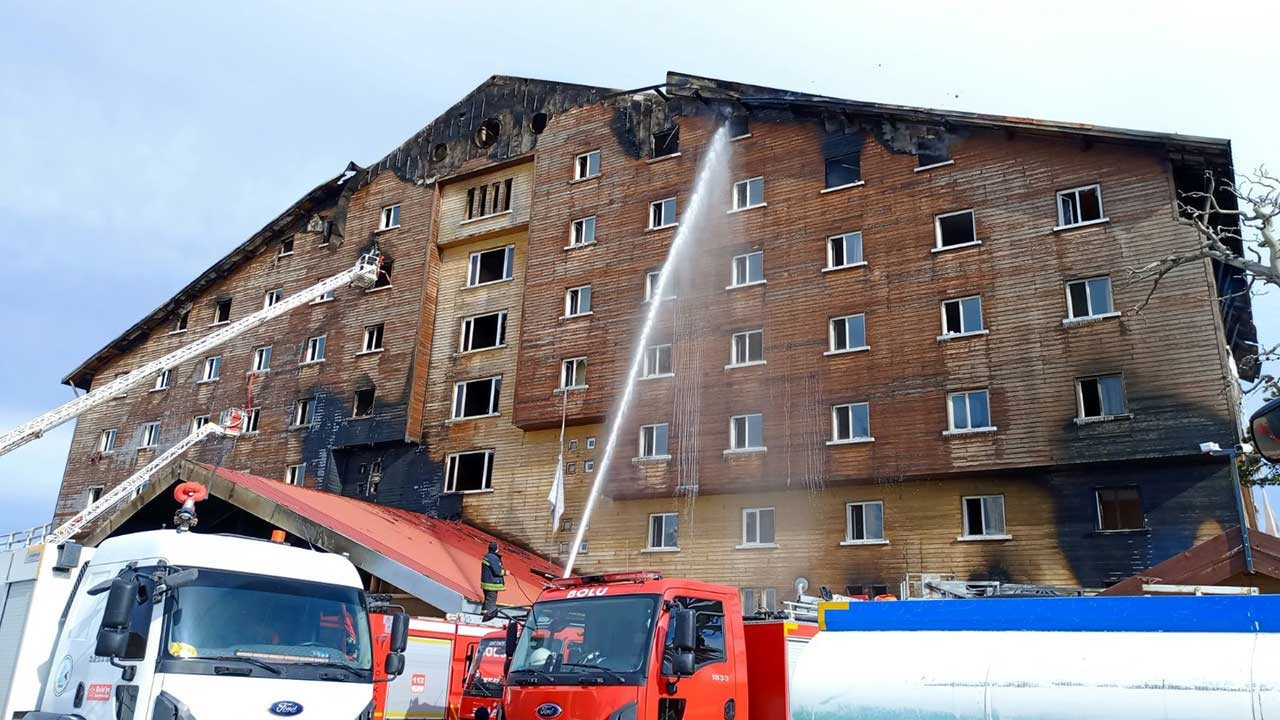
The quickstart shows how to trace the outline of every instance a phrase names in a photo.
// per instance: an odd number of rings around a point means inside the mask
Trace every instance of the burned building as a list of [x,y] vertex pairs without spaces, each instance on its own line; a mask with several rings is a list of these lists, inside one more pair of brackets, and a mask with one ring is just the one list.
[[[751,604],[776,602],[798,578],[866,595],[933,578],[1100,587],[1130,575],[1238,522],[1229,467],[1198,452],[1199,442],[1236,443],[1235,379],[1255,374],[1256,337],[1238,274],[1207,262],[1171,272],[1139,313],[1150,287],[1126,283],[1125,269],[1195,244],[1195,232],[1178,220],[1176,193],[1201,187],[1205,172],[1231,174],[1230,144],[1219,140],[848,101],[671,73],[662,85],[631,92],[494,76],[381,161],[323,184],[66,379],[83,390],[156,356],[229,317],[346,267],[374,242],[393,262],[387,283],[274,321],[222,348],[215,380],[207,363],[174,370],[165,389],[141,389],[80,418],[57,511],[64,517],[206,416],[232,405],[259,408],[257,433],[193,450],[198,460],[471,523],[562,561],[599,463],[640,324],[713,133],[727,125],[730,170],[707,203],[714,220],[678,269],[643,358],[636,403],[623,421],[607,487],[578,561],[581,569],[649,568],[737,585]],[[562,451],[568,514],[552,528],[546,499]],[[270,346],[270,372],[254,370],[262,346]]]

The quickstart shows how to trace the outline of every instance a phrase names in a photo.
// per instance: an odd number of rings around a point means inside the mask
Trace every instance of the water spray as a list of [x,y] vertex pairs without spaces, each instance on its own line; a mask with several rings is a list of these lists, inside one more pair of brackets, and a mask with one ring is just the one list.
[[608,434],[599,470],[594,479],[581,520],[578,526],[563,576],[567,578],[571,575],[594,508],[600,492],[606,481],[619,432],[626,419],[651,332],[665,295],[665,289],[673,272],[674,261],[687,236],[695,232],[707,201],[707,190],[717,171],[724,167],[724,157],[728,147],[728,129],[722,126],[713,135],[696,177],[688,209],[683,220],[679,224],[654,288],[651,293],[651,302],[635,348],[620,402]]

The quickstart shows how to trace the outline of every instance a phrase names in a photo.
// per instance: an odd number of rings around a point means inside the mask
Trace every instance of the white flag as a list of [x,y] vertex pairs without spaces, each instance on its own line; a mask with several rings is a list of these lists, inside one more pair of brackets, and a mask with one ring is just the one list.
[[1275,536],[1280,535],[1280,529],[1277,528],[1276,518],[1269,503],[1267,489],[1264,485],[1261,492],[1263,501],[1264,515],[1264,532]]
[[552,519],[552,533],[557,532],[564,510],[565,502],[564,491],[563,454],[557,458],[557,466],[552,486],[547,498],[550,508]]

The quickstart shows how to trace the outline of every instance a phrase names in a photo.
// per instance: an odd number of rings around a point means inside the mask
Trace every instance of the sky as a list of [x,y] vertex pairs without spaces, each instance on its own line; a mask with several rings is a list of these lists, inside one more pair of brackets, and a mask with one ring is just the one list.
[[[1280,4],[1214,2],[1212,18],[1203,3],[1152,2],[986,3],[811,2],[789,7],[775,1],[602,3],[544,1],[535,3],[311,2],[124,3],[7,0],[0,5],[0,171],[7,184],[0,196],[0,338],[0,429],[8,429],[72,398],[60,378],[311,189],[353,161],[365,165],[383,156],[492,74],[514,75],[627,89],[659,83],[669,70],[853,99],[1231,138],[1238,170],[1280,165],[1280,93],[1261,77],[1280,66],[1280,49],[1249,29],[1280,27]],[[0,458],[0,532],[47,522],[64,466],[71,424]],[[1280,341],[1280,296],[1254,304],[1263,340]]]

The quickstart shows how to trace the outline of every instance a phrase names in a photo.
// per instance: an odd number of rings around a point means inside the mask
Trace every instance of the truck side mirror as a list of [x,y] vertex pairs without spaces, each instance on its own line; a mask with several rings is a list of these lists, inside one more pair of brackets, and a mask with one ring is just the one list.
[[1262,457],[1273,463],[1280,463],[1280,398],[1272,400],[1264,405],[1252,415],[1249,422],[1250,432],[1255,447]]
[[138,600],[138,585],[133,581],[118,577],[111,581],[103,615],[96,639],[95,655],[103,657],[114,658],[122,656],[126,653],[129,627],[134,607]]
[[386,656],[384,668],[386,673],[389,677],[396,677],[402,674],[405,668],[405,657],[402,652],[391,652]]
[[409,617],[407,613],[403,611],[399,611],[392,615],[392,623],[391,634],[389,644],[391,653],[403,653],[407,648],[409,624]]
[[673,627],[673,634],[672,646],[675,650],[691,652],[697,649],[696,640],[695,611],[687,608],[678,608],[671,611],[671,620]]
[[505,646],[504,644],[505,655],[509,658],[513,656],[519,637],[519,625],[514,621],[509,621],[505,629]]

